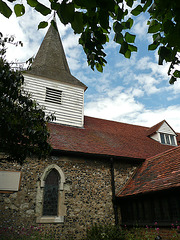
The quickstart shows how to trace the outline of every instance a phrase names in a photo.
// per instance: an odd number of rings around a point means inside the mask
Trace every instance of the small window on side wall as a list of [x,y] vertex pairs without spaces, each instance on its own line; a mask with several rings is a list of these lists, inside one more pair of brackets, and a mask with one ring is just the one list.
[[59,182],[60,178],[59,174],[56,169],[52,169],[48,175],[47,176],[45,180],[44,192],[43,201],[43,216],[57,216],[58,214],[58,196]]
[[66,214],[66,208],[64,204],[65,198],[64,188],[65,178],[64,174],[60,167],[54,164],[52,164],[46,168],[42,176],[38,182],[37,194],[36,201],[36,217],[37,215],[36,222],[39,223],[63,223],[64,221],[64,217]]

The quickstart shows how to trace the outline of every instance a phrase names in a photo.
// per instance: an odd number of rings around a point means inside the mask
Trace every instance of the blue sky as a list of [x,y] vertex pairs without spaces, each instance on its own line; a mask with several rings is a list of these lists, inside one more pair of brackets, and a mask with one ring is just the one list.
[[[123,55],[119,54],[119,45],[113,42],[113,31],[110,35],[110,41],[105,47],[105,51],[107,55],[106,59],[108,63],[105,67],[103,73],[93,71],[87,66],[86,57],[81,46],[78,43],[78,35],[74,35],[70,26],[64,26],[57,20],[59,30],[67,58],[71,72],[77,78],[88,86],[88,88],[85,93],[85,115],[106,119],[129,123],[151,127],[155,124],[165,119],[175,131],[180,132],[180,80],[173,85],[169,85],[169,78],[167,74],[168,69],[168,65],[158,66],[158,61],[157,52],[150,52],[146,49],[151,42],[151,36],[147,36],[147,16],[140,15],[136,20],[130,33],[137,35],[135,43],[138,48],[138,52],[132,54],[131,59],[126,59]],[[42,40],[48,28],[41,30],[37,30],[38,23],[43,20],[48,20],[51,16],[43,17],[31,9],[27,9],[26,14],[20,18],[12,16],[9,20],[0,15],[1,26],[0,24],[0,30],[4,35],[8,34],[15,35],[17,40],[23,42],[23,48],[10,46],[7,53],[7,57],[9,61],[24,61],[36,54]]]

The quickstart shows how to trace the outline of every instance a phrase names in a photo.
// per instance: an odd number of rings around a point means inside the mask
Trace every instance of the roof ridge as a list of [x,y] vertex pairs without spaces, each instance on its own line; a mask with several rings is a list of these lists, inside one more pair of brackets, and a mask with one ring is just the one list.
[[97,119],[99,120],[111,122],[118,123],[126,125],[131,125],[136,127],[147,128],[149,128],[147,130],[150,128],[146,126],[143,126],[135,124],[122,122],[115,120],[111,120],[100,118],[98,118],[90,116],[85,115],[84,117],[86,118]]

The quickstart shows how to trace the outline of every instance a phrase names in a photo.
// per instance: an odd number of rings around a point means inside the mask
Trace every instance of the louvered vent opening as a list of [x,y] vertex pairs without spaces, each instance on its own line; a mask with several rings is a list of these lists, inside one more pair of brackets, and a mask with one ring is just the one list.
[[48,88],[46,88],[46,96],[45,101],[58,104],[61,104],[62,91],[54,89]]

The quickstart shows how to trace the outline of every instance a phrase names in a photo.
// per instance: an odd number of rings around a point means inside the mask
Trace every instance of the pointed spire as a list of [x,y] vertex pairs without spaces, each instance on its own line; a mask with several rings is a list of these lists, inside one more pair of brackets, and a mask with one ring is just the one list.
[[[43,77],[75,85],[81,86],[85,89],[87,88],[84,84],[77,79],[71,75],[69,67],[66,58],[58,30],[51,24],[46,34],[37,54],[32,65],[31,70],[26,73],[28,73],[34,75]],[[56,24],[55,18],[54,16],[54,21]]]

